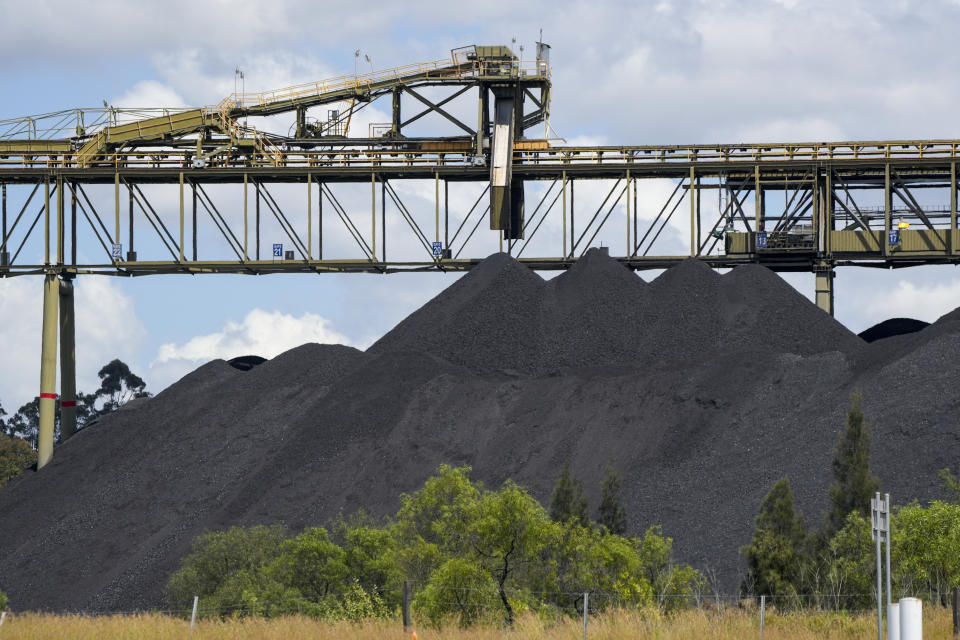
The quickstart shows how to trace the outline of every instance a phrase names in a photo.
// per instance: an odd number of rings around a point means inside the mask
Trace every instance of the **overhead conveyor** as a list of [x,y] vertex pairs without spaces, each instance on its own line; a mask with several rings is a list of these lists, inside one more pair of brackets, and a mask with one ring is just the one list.
[[[479,103],[486,104],[488,90],[509,85],[519,102],[518,112],[523,114],[517,133],[522,138],[523,130],[544,122],[549,115],[550,71],[546,60],[525,63],[517,59],[507,47],[473,45],[452,51],[449,59],[413,64],[367,73],[344,76],[267,91],[233,93],[214,105],[192,109],[164,110],[158,115],[135,117],[147,109],[81,109],[0,121],[0,153],[23,154],[34,159],[41,156],[61,166],[86,167],[117,163],[122,152],[146,148],[180,148],[196,146],[195,158],[205,159],[225,152],[224,145],[230,145],[228,156],[243,158],[250,163],[281,164],[281,150],[307,145],[314,148],[326,142],[343,143],[346,123],[358,107],[384,96],[393,97],[393,119],[388,130],[367,144],[394,141],[399,148],[437,151],[470,149],[480,157],[489,144],[489,120],[481,114],[476,125],[463,122],[444,108],[445,103],[471,88],[479,88]],[[428,113],[438,113],[456,126],[459,135],[418,141],[417,147],[403,142],[403,129]],[[296,136],[284,136],[241,124],[239,120],[271,116],[291,112],[297,113]],[[305,115],[310,108],[348,102],[351,108],[337,113],[337,127],[307,127]],[[423,95],[421,87],[461,86],[454,96],[437,102]],[[400,99],[406,93],[423,105],[423,111],[405,121],[401,116]],[[536,108],[523,112],[524,96],[529,96]]]

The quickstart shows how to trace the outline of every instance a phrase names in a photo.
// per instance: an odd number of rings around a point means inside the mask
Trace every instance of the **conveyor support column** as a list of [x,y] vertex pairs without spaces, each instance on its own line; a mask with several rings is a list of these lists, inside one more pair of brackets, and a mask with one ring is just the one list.
[[38,456],[37,469],[42,468],[51,461],[53,453],[56,400],[57,329],[58,313],[59,281],[55,274],[45,275],[44,287],[41,356],[41,377],[39,407]]
[[60,348],[61,389],[60,405],[61,425],[61,434],[60,441],[64,442],[76,432],[76,394],[75,371],[75,325],[73,283],[68,279],[62,279],[59,286]]
[[818,307],[830,315],[834,316],[834,280],[835,274],[832,265],[826,264],[821,264],[816,266],[814,270],[815,276],[815,302]]

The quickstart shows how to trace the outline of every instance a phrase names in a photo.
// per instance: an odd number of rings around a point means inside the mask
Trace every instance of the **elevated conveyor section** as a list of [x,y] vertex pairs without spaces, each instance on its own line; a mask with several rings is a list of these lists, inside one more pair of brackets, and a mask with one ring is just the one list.
[[220,129],[223,120],[212,116],[204,109],[194,109],[174,114],[142,120],[127,124],[106,128],[97,133],[76,150],[77,163],[81,166],[87,166],[110,148],[118,148],[134,142],[161,139],[172,136],[192,134],[209,127]]
[[[407,65],[369,73],[345,76],[257,93],[233,93],[214,106],[168,112],[120,124],[86,127],[76,124],[74,135],[67,137],[25,138],[8,135],[0,127],[0,153],[51,155],[59,156],[56,162],[79,167],[90,167],[107,161],[107,154],[144,145],[156,146],[165,142],[189,144],[189,138],[205,133],[226,136],[228,140],[219,142],[217,153],[235,150],[242,153],[252,153],[260,160],[279,166],[282,153],[277,143],[281,138],[238,126],[239,118],[269,116],[329,104],[348,102],[369,102],[377,97],[424,85],[509,84],[519,96],[524,88],[537,88],[542,91],[539,111],[528,115],[521,125],[532,126],[546,117],[549,94],[549,67],[542,62],[523,64],[506,47],[472,46],[453,51],[449,59]],[[2,122],[14,134],[34,131],[37,116]],[[436,111],[453,120],[439,105],[431,105]],[[198,156],[203,156],[202,141],[197,144]],[[480,135],[476,146],[482,147],[484,137]],[[106,109],[114,115],[122,110]],[[52,116],[74,112],[61,112]]]
[[230,95],[212,109],[234,118],[249,116],[265,116],[328,104],[353,100],[368,100],[377,95],[388,93],[397,87],[420,84],[426,82],[457,82],[476,77],[480,70],[474,62],[452,65],[450,59],[431,62],[421,63],[358,75],[351,75],[259,93],[239,93]]

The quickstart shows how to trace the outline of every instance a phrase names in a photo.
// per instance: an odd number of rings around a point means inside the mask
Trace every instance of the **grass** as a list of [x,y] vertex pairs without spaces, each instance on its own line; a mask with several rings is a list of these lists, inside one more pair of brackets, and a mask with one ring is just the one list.
[[[191,636],[188,620],[160,614],[97,616],[61,616],[46,614],[23,613],[8,616],[0,631],[0,640],[37,640],[51,638],[66,640],[141,640],[239,640],[267,638],[337,640],[380,640],[409,638],[397,621],[325,622],[303,617],[290,617],[267,620],[255,618],[199,621]],[[719,614],[712,610],[692,610],[669,616],[647,611],[616,611],[593,617],[589,620],[588,637],[592,640],[675,640],[696,639],[739,640],[759,638],[759,620],[755,613],[731,610]],[[767,614],[763,640],[809,640],[871,639],[876,637],[876,618],[870,614],[806,613]],[[533,615],[525,615],[509,630],[491,624],[462,630],[454,625],[439,629],[417,628],[418,640],[448,639],[453,640],[579,640],[582,635],[582,622],[576,619],[547,624]],[[951,639],[951,615],[950,610],[924,607],[924,639]]]

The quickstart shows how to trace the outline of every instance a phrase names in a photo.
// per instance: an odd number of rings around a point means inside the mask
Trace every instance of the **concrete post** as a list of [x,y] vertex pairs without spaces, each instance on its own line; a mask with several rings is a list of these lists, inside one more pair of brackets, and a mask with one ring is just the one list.
[[922,640],[923,636],[922,629],[922,603],[919,599],[910,597],[906,598],[901,598],[899,602],[900,628],[900,640]]
[[815,302],[818,307],[832,316],[834,315],[834,271],[831,265],[817,265],[814,270],[815,276]]
[[61,442],[65,441],[76,432],[76,395],[75,372],[75,324],[73,286],[72,280],[62,279],[59,286],[60,347],[61,397],[60,409],[61,413]]
[[887,635],[886,640],[900,640],[899,604],[900,603],[887,603]]
[[589,612],[589,593],[584,591],[583,598],[583,640],[587,640],[587,636]]
[[38,457],[37,468],[42,468],[52,459],[53,449],[56,400],[57,326],[59,287],[57,275],[50,274],[45,276],[44,288],[41,355],[41,377],[39,407]]

